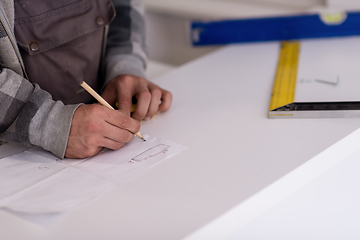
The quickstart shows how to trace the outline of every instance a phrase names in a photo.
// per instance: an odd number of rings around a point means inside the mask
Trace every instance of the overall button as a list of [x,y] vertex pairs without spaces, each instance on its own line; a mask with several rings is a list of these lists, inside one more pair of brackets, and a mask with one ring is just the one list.
[[30,49],[35,52],[36,51],[38,51],[40,47],[38,43],[36,42],[31,42],[29,45]]
[[99,16],[97,17],[96,18],[96,23],[101,26],[102,25],[106,24],[105,23],[104,18],[100,16]]

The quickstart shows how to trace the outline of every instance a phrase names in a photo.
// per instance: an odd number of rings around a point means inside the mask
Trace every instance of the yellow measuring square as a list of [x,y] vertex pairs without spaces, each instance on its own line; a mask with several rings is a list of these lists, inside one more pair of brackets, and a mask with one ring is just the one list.
[[294,102],[295,93],[296,87],[297,74],[299,58],[300,43],[293,41],[289,41],[287,42],[282,42],[276,74],[272,92],[269,110],[270,111]]

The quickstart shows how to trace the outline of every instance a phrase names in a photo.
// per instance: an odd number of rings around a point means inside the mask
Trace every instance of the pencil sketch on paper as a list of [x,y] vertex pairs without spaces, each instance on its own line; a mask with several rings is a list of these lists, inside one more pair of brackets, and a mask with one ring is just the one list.
[[170,148],[170,146],[163,144],[158,144],[157,146],[150,148],[149,149],[134,157],[130,160],[131,163],[138,162],[152,158],[162,153],[164,153],[168,151],[168,148]]

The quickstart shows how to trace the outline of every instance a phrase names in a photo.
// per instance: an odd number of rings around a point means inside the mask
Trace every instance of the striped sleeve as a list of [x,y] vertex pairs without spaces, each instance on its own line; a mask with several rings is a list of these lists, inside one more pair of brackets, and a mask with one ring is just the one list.
[[106,61],[106,83],[115,77],[124,74],[137,76],[145,78],[145,70],[147,58],[146,51],[145,38],[144,8],[141,0],[112,0],[116,10],[116,16],[111,24],[110,24],[107,42]]
[[41,89],[38,85],[34,85],[12,70],[2,67],[0,75],[0,140],[10,142],[21,142],[28,146],[37,145],[51,152],[59,158],[63,158],[65,153],[70,128],[73,115],[79,105],[65,105],[59,101],[53,101],[51,95],[47,92]]

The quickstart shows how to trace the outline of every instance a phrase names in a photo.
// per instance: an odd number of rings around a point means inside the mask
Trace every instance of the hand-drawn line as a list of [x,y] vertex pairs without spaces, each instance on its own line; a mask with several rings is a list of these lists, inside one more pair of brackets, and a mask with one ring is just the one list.
[[138,162],[149,159],[150,158],[154,157],[162,153],[164,153],[168,151],[168,149],[170,146],[163,144],[158,144],[158,145],[147,150],[136,156],[132,158],[129,162],[134,163],[134,162]]
[[338,75],[337,77],[337,81],[335,82],[333,82],[325,80],[319,79],[315,79],[316,82],[327,84],[335,86],[339,85],[340,79]]
[[45,171],[50,169],[47,167],[39,167],[39,169]]

